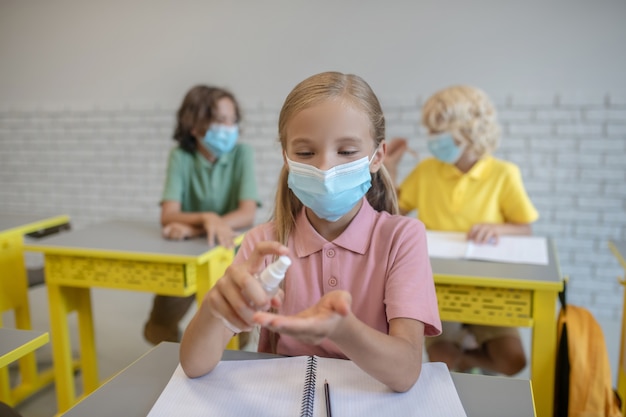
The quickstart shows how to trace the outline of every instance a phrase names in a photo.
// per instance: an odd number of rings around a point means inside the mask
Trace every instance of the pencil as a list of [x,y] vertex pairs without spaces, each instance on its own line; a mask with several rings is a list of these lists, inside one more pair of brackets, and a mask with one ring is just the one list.
[[329,385],[327,380],[325,380],[324,385],[325,399],[326,409],[326,413],[327,417],[332,417],[331,403]]

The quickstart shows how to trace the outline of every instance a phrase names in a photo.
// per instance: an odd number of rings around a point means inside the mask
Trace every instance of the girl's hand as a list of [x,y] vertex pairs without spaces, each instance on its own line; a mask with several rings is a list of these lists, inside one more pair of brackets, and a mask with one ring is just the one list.
[[323,296],[317,304],[293,316],[287,316],[266,312],[256,312],[253,316],[254,322],[273,331],[293,337],[304,343],[316,345],[340,331],[344,320],[351,313],[351,295],[346,291],[337,290],[330,292]]
[[278,307],[282,300],[282,292],[271,298],[266,294],[261,285],[256,279],[255,274],[260,273],[264,266],[264,258],[268,256],[288,255],[288,249],[284,246],[277,242],[266,241],[257,244],[247,261],[241,264],[229,266],[223,275],[205,296],[204,303],[212,315],[227,321],[231,325],[241,331],[249,331],[254,324],[253,315],[258,309],[267,309],[271,306]]
[[497,244],[499,239],[499,224],[482,223],[473,225],[467,235],[467,239],[475,242],[481,244],[489,243],[490,244]]
[[182,240],[190,238],[196,235],[196,231],[193,226],[182,223],[178,223],[174,222],[167,225],[163,227],[162,232],[163,237],[167,239],[176,240]]
[[229,249],[234,247],[234,239],[236,235],[229,225],[218,215],[215,213],[209,212],[203,214],[203,226],[206,233],[209,247],[213,247],[216,243]]

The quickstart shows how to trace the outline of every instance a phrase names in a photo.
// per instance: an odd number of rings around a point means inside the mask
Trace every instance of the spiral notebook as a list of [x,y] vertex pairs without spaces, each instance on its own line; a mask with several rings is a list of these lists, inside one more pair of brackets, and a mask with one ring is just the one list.
[[196,416],[257,416],[326,417],[324,387],[324,380],[329,384],[333,417],[350,416],[365,416],[466,417],[465,413],[448,370],[444,363],[424,363],[419,381],[406,393],[396,393],[367,374],[351,361],[310,356],[298,356],[273,359],[230,361],[221,361],[212,372],[202,377],[193,379],[186,377],[179,365],[147,417],[169,417],[173,415]]

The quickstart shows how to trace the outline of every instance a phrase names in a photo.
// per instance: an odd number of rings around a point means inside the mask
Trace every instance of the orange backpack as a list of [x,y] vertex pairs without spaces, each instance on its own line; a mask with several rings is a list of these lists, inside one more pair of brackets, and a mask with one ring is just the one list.
[[558,318],[558,347],[555,380],[556,387],[555,392],[554,417],[621,417],[620,400],[613,388],[611,378],[611,371],[604,336],[601,327],[590,312],[584,308],[572,305],[565,305],[565,288],[559,295],[561,306]]

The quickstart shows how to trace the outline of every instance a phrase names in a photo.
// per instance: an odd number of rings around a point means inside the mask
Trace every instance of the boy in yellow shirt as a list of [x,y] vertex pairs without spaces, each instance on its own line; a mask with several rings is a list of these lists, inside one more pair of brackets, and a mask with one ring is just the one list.
[[[428,148],[434,157],[422,160],[404,180],[398,189],[399,207],[404,215],[416,209],[417,216],[429,230],[466,232],[468,239],[481,243],[497,243],[499,235],[528,235],[532,233],[530,224],[539,217],[525,190],[519,169],[515,164],[494,158],[491,154],[499,145],[500,131],[494,107],[486,94],[480,90],[469,86],[452,86],[436,93],[427,100],[422,109],[422,122],[429,132]],[[518,329],[513,328],[444,322],[442,336],[427,339],[427,352],[430,360],[445,362],[450,369],[463,371],[477,367],[487,371],[511,375],[518,373],[526,366],[526,360]],[[397,164],[407,148],[407,140],[398,138],[389,143],[385,164],[393,179],[397,177]],[[468,349],[464,347],[463,340],[468,333],[474,336],[477,346]]]

